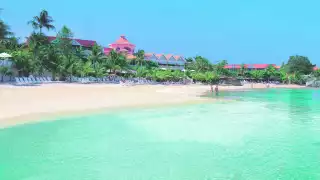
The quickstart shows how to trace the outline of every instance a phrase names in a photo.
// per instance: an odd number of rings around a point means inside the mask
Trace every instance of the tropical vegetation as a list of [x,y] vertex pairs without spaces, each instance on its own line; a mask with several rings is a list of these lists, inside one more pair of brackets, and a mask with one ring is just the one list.
[[[184,79],[192,79],[200,82],[213,84],[224,78],[248,79],[255,81],[266,80],[264,81],[276,80],[285,83],[304,83],[302,76],[310,74],[320,78],[320,70],[312,72],[314,66],[306,56],[290,56],[287,63],[282,65],[279,71],[273,65],[263,70],[250,70],[243,64],[240,69],[229,70],[223,67],[228,64],[227,60],[222,60],[215,64],[207,58],[200,56],[186,59],[185,71],[161,69],[156,63],[144,60],[144,50],[139,50],[134,54],[135,58],[129,60],[125,54],[119,53],[112,51],[107,55],[104,54],[101,45],[95,44],[92,48],[90,53],[81,47],[76,47],[72,45],[72,41],[74,34],[70,28],[63,26],[57,33],[55,43],[50,43],[46,35],[43,30],[51,31],[55,29],[54,20],[46,10],[42,10],[39,14],[33,17],[27,24],[34,28],[27,39],[21,43],[19,38],[15,37],[8,25],[0,19],[0,52],[6,52],[11,54],[13,63],[18,76],[27,76],[31,75],[40,76],[47,72],[51,72],[53,78],[57,80],[72,79],[67,77],[75,76],[82,77],[86,76],[101,77],[111,74],[115,74],[128,77],[141,77],[151,79],[157,81],[178,81]],[[14,74],[9,68],[1,67],[0,72],[2,82],[4,76],[13,76]]]

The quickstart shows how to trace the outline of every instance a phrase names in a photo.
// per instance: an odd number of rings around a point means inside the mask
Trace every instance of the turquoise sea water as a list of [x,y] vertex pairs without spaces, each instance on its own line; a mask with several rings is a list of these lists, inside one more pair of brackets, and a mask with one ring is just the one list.
[[235,101],[168,107],[125,110],[78,117],[69,117],[56,121],[25,125],[0,130],[0,180],[118,180],[265,180],[290,179],[305,180],[315,180],[320,179],[320,90],[308,89],[271,89],[243,92],[225,92],[220,94],[219,98],[235,99]]

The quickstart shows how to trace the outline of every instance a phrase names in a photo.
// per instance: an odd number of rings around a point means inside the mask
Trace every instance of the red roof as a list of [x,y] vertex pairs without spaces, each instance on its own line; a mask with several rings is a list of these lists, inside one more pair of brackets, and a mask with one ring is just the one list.
[[[246,68],[253,69],[266,69],[270,64],[244,64],[245,69]],[[242,65],[240,64],[229,64],[225,66],[224,67],[224,68],[229,69],[240,69]],[[271,64],[273,66],[278,69],[280,68],[280,66],[276,66],[275,64]]]
[[258,69],[264,69],[268,67],[270,65],[268,64],[253,64],[253,68]]
[[95,45],[93,44],[96,44],[96,41],[90,40],[85,40],[77,39],[73,39],[75,40],[80,44],[83,46],[87,47],[91,47]]
[[224,68],[229,69],[240,69],[241,67],[241,65],[237,64],[228,64],[230,65],[225,65]]
[[[72,39],[78,42],[81,46],[90,47],[94,46],[94,45],[96,42],[97,41],[89,40],[76,39]],[[49,43],[50,42],[51,42],[55,40],[57,38],[53,36],[48,36]]]

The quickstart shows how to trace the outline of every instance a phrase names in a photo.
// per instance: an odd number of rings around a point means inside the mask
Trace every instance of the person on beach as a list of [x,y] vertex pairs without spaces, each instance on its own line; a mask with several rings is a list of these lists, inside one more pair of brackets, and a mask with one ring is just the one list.
[[216,85],[215,89],[215,93],[217,96],[219,92],[218,85]]
[[211,89],[211,93],[213,93],[213,86],[214,85],[210,84]]

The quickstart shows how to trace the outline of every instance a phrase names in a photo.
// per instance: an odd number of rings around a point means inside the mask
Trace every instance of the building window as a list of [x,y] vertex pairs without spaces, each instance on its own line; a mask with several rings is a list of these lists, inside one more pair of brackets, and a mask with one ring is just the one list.
[[125,49],[129,52],[131,52],[131,49],[128,47],[124,47],[124,49]]

